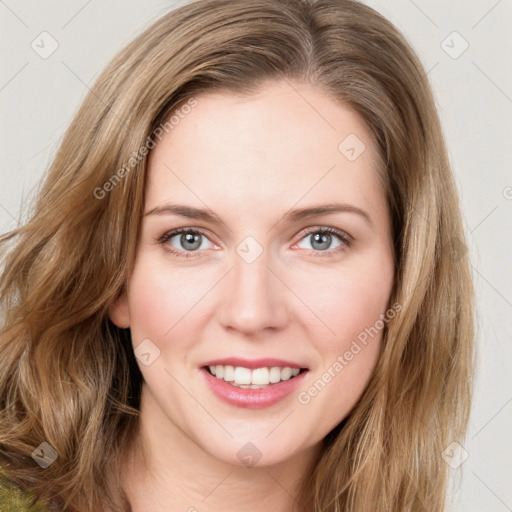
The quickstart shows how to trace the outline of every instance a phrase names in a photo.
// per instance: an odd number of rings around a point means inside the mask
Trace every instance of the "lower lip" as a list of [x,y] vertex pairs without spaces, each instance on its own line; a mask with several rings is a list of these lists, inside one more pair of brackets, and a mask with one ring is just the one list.
[[214,394],[222,400],[232,405],[243,408],[259,409],[271,406],[282,400],[292,393],[304,380],[307,371],[303,371],[296,376],[287,380],[258,389],[242,388],[237,387],[215,377],[206,369],[202,367],[201,371],[204,375],[207,383]]

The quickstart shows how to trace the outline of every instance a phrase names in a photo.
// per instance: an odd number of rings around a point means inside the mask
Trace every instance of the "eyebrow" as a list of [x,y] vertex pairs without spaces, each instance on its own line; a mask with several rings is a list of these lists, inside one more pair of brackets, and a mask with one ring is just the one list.
[[[354,213],[359,215],[365,219],[370,226],[374,226],[370,216],[365,210],[349,204],[339,203],[325,204],[291,210],[284,214],[280,222],[291,223],[319,216],[337,213]],[[153,208],[145,213],[144,216],[159,215],[175,215],[188,218],[201,220],[215,224],[225,224],[215,213],[208,209],[202,209],[179,204],[166,204]]]

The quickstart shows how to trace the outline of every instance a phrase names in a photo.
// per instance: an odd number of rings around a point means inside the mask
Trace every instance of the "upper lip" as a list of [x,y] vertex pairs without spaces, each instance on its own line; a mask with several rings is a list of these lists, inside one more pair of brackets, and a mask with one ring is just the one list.
[[308,368],[304,365],[290,361],[281,359],[270,358],[250,359],[252,360],[235,357],[228,357],[230,358],[216,359],[205,362],[202,366],[210,366],[221,365],[225,366],[229,365],[235,367],[243,367],[253,369],[267,367],[286,367],[303,369],[301,368]]

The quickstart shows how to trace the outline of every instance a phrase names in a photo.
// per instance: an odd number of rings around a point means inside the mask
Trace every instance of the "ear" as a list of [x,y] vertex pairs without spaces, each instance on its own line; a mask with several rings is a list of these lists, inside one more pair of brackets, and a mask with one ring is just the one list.
[[125,290],[118,297],[110,306],[108,311],[110,320],[119,328],[128,328],[130,325],[130,319],[128,303],[127,294]]

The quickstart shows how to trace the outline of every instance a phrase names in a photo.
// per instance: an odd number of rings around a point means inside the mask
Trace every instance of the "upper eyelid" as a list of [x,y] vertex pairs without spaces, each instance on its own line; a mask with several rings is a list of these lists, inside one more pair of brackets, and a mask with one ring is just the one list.
[[329,226],[319,225],[305,228],[298,233],[305,236],[310,234],[316,232],[326,231],[341,237],[345,237],[352,241],[354,240],[354,237],[344,230],[339,228],[336,228]]

